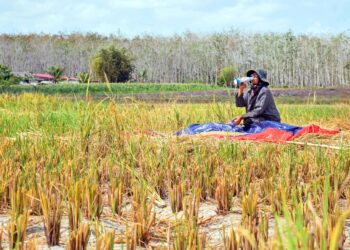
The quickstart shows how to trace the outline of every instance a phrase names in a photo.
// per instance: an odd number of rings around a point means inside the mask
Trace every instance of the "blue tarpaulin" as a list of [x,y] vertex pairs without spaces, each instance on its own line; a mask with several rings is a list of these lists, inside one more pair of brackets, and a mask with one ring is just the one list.
[[249,133],[249,134],[262,132],[268,128],[273,128],[290,132],[294,134],[303,128],[288,124],[271,121],[263,121],[261,122],[255,123],[249,126],[234,126],[234,124],[216,123],[196,124],[192,124],[187,128],[177,132],[176,134],[177,136],[184,135],[199,134],[199,133],[216,131],[227,132],[234,132]]

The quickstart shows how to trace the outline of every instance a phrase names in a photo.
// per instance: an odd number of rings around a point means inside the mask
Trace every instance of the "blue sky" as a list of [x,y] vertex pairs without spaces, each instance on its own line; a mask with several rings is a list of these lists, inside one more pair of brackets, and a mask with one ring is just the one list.
[[286,32],[290,30],[296,33],[318,34],[348,32],[350,31],[350,0],[327,1],[323,0],[283,0],[193,0],[107,0],[103,1],[91,0],[0,0],[0,33],[14,34],[23,33],[49,33],[53,34],[79,32],[96,32],[102,34],[119,34],[129,37],[148,34],[165,36],[183,33],[189,31],[197,33],[206,33],[227,31],[232,29],[247,32]]

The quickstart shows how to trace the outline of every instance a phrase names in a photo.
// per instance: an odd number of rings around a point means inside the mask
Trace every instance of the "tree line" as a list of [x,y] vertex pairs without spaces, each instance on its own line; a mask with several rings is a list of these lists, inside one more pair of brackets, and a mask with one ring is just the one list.
[[330,35],[295,34],[291,32],[281,33],[245,33],[232,30],[233,31],[207,34],[186,33],[167,37],[146,35],[127,38],[120,35],[103,36],[95,33],[52,34],[0,35],[0,64],[6,65],[14,72],[40,73],[54,64],[64,68],[67,75],[75,76],[80,72],[89,72],[91,64],[91,58],[102,48],[112,45],[126,50],[130,55],[133,65],[131,81],[140,82],[199,82],[217,84],[220,70],[231,65],[237,70],[237,76],[243,76],[248,69],[262,68],[266,69],[272,86],[287,87],[335,86],[350,85],[350,37],[347,32]]

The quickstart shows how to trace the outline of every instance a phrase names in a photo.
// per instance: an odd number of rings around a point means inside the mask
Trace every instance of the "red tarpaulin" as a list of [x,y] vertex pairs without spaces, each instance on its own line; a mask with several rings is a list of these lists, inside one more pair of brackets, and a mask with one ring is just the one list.
[[313,124],[305,127],[304,127],[300,130],[294,135],[290,132],[273,128],[268,128],[262,132],[252,134],[248,134],[240,136],[235,136],[215,135],[208,135],[208,136],[220,139],[241,140],[250,140],[270,142],[283,142],[292,140],[304,134],[310,133],[319,134],[335,134],[339,133],[340,130],[329,130],[321,128],[318,126]]

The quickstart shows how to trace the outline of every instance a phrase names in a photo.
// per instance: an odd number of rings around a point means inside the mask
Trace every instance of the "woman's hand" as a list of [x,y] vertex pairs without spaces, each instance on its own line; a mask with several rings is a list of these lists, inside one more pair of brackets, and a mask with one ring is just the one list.
[[239,117],[234,118],[234,125],[236,126],[240,125],[243,119],[243,117],[241,116],[237,116]]
[[244,89],[247,87],[245,83],[243,82],[239,85],[238,96],[239,98],[243,93]]

